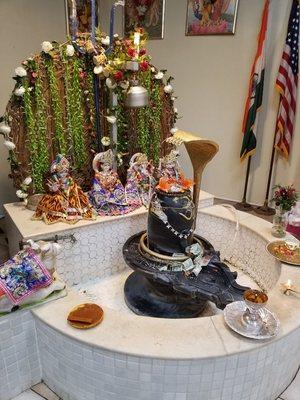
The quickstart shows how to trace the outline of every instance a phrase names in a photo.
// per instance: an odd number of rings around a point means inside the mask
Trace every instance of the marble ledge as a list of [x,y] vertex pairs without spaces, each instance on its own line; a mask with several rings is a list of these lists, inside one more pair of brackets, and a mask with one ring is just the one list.
[[[71,327],[66,320],[68,313],[74,306],[87,301],[86,297],[78,294],[71,290],[67,297],[37,308],[32,311],[36,318],[56,331],[88,346],[138,357],[165,359],[174,360],[209,359],[217,357],[224,357],[260,349],[268,345],[270,341],[256,341],[242,337],[234,333],[226,326],[222,315],[192,319],[178,320],[158,319],[126,314],[104,306],[104,319],[101,325],[91,330],[82,332]],[[300,285],[300,270],[282,264],[280,280],[269,294],[268,308],[276,313],[281,323],[280,333],[272,342],[279,341],[300,327],[300,297],[283,295],[280,284],[291,278],[296,285]]]
[[[79,228],[112,221],[135,217],[147,214],[147,208],[142,207],[128,214],[119,216],[110,216],[102,217],[98,216],[95,220],[90,221],[86,220],[80,221],[75,224],[70,224],[61,222],[50,225],[45,224],[43,221],[33,221],[32,219],[33,212],[25,208],[22,203],[13,203],[5,204],[4,207],[6,215],[10,220],[8,223],[13,223],[23,239],[36,238],[38,237],[57,234]],[[200,191],[199,204],[199,208],[213,205],[214,196],[204,191]]]
[[[236,223],[237,219],[241,227],[247,228],[256,234],[264,239],[267,243],[274,241],[279,240],[271,234],[271,223],[265,220],[260,217],[244,212],[233,209],[227,205],[224,206],[219,204],[204,208],[199,211],[200,215],[201,214],[209,215],[213,217],[218,217]],[[298,243],[300,242],[291,234],[287,233],[285,239],[289,239]],[[200,219],[198,219],[198,224],[201,224]]]

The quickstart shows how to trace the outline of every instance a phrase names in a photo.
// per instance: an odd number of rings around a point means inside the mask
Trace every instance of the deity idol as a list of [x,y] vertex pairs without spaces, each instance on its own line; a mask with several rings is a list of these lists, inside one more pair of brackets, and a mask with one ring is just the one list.
[[148,207],[156,184],[156,181],[153,176],[154,172],[154,168],[151,162],[149,162],[146,155],[141,153],[137,153],[131,157],[129,168],[127,172],[127,181],[125,189],[126,193],[126,197],[130,205],[134,206],[139,207],[143,205]]
[[229,25],[227,21],[221,16],[226,13],[230,4],[230,0],[191,0],[193,12],[196,19],[191,24],[190,28],[192,33],[195,34],[224,33],[228,31]]
[[126,199],[125,193],[125,189],[121,182],[117,173],[113,169],[114,156],[111,149],[105,152],[98,153],[93,160],[93,167],[95,174],[93,181],[93,187],[89,194],[90,201],[100,216],[105,216],[120,215],[128,213],[137,208],[129,205]]
[[63,155],[58,154],[56,158],[51,165],[51,169],[52,179],[48,181],[48,186],[51,193],[44,195],[38,204],[33,219],[38,220],[44,220],[45,223],[52,224],[60,221],[70,223],[75,223],[80,220],[85,219],[89,220],[94,219],[93,211],[88,199],[79,185],[74,181],[69,172],[69,162]]
[[160,160],[159,171],[158,169],[160,179],[159,180],[159,185],[156,187],[159,189],[166,192],[183,192],[193,186],[193,182],[191,180],[185,179],[183,172],[179,164],[178,160],[179,154],[178,150],[173,149],[168,154]]

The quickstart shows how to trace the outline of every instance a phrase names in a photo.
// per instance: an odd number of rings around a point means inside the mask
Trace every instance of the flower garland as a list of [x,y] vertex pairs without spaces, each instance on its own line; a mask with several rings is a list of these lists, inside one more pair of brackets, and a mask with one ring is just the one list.
[[50,56],[45,56],[45,64],[48,76],[51,99],[51,103],[53,112],[55,135],[57,143],[57,153],[66,154],[67,152],[67,144],[64,132],[63,121],[63,117],[61,97],[60,97],[55,70],[53,58]]
[[[97,32],[96,43],[92,43],[88,34],[79,35],[74,42],[68,41],[62,44],[54,42],[42,42],[42,53],[26,60],[16,70],[17,84],[5,117],[6,122],[11,118],[20,122],[11,124],[13,131],[11,135],[1,131],[10,128],[0,127],[0,131],[5,137],[4,145],[8,148],[14,184],[22,189],[22,182],[30,173],[32,180],[29,193],[44,191],[45,172],[49,169],[51,160],[55,152],[59,151],[66,154],[71,160],[76,179],[80,178],[84,185],[88,190],[92,173],[91,158],[96,149],[96,107],[94,95],[94,74],[98,75],[101,88],[102,145],[116,150],[119,165],[125,162],[122,170],[125,174],[132,152],[141,151],[158,163],[159,157],[167,151],[168,143],[164,140],[176,131],[175,120],[177,113],[174,107],[173,89],[169,82],[165,83],[164,73],[150,66],[150,58],[145,49],[146,36],[140,29],[141,39],[139,45],[135,43],[133,34],[129,39],[121,39],[115,35],[113,51],[107,55],[104,50],[109,44],[109,38],[99,31]],[[127,109],[124,104],[134,77],[149,91],[149,105],[139,110]],[[115,144],[109,134],[113,125],[117,125],[118,136]],[[107,107],[112,92],[117,95],[118,101],[116,106]],[[130,68],[135,63],[139,65],[139,72]],[[24,141],[29,151],[21,151]]]

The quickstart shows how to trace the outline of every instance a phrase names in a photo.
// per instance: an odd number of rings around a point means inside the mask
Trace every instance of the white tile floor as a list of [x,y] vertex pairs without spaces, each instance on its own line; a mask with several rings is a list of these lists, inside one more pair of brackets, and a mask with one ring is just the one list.
[[[41,383],[41,384],[36,385],[32,388],[33,390],[29,389],[11,400],[60,400],[45,384]],[[281,396],[277,400],[300,400],[300,372],[298,372],[297,376],[291,384]],[[261,399],[256,399],[259,400]]]

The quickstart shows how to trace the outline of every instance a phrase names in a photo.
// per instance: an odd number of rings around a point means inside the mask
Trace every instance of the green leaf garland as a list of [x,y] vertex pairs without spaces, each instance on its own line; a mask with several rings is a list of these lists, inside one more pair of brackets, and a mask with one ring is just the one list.
[[161,92],[161,86],[159,81],[155,81],[152,88],[150,96],[151,96],[151,101],[152,105],[150,118],[152,126],[152,149],[153,159],[156,164],[159,162],[160,150],[161,126],[162,105]]
[[57,152],[63,154],[67,154],[67,144],[63,124],[63,118],[62,105],[57,79],[55,72],[54,60],[50,56],[46,56],[45,63],[46,68],[48,76],[51,99],[51,103],[53,114],[55,134],[57,148]]
[[84,140],[84,120],[83,105],[82,92],[80,84],[79,76],[80,72],[80,60],[77,58],[73,58],[73,74],[71,84],[71,89],[69,94],[71,95],[69,102],[71,110],[72,131],[73,143],[73,148],[75,159],[76,166],[79,170],[82,168],[86,160],[86,152]]
[[117,104],[113,110],[112,108],[112,111],[115,115],[117,119],[117,152],[122,154],[126,154],[128,151],[128,139],[127,135],[128,123],[128,115],[124,106],[125,98],[125,96],[123,90],[118,90],[117,96],[118,96]]
[[43,82],[40,70],[38,66],[36,70],[37,78],[35,83],[34,92],[35,100],[36,104],[35,117],[35,126],[37,146],[36,165],[37,172],[38,178],[35,184],[36,189],[41,192],[43,191],[43,179],[45,172],[47,172],[49,168],[49,160],[48,139],[47,137],[46,102],[44,97]]
[[35,121],[32,100],[31,92],[29,90],[29,82],[27,78],[25,78],[23,83],[25,90],[23,99],[24,103],[25,117],[27,129],[27,140],[26,142],[29,149],[31,163],[31,173],[33,182],[33,186],[36,192],[43,192],[43,178],[41,169],[39,165],[38,155],[39,149],[38,147],[37,132],[35,128]]

